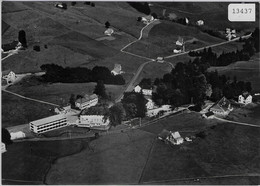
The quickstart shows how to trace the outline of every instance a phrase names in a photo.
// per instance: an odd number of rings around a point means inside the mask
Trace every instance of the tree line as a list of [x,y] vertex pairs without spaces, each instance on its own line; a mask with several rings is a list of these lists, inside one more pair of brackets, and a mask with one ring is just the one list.
[[96,82],[101,81],[105,84],[125,85],[125,81],[124,78],[120,75],[113,75],[107,67],[99,66],[95,66],[92,70],[87,68],[79,67],[69,68],[71,67],[62,68],[64,67],[54,64],[45,64],[40,67],[41,69],[42,70],[46,72],[42,77],[42,81],[46,82],[57,83],[55,82],[68,83],[77,83],[92,82]]
[[244,41],[243,48],[240,50],[235,51],[226,53],[223,51],[222,55],[217,56],[217,54],[213,52],[211,48],[208,48],[208,50],[205,48],[203,51],[199,52],[194,51],[190,51],[189,54],[192,57],[199,57],[194,60],[197,64],[197,62],[202,63],[207,66],[226,66],[237,61],[248,61],[252,55],[253,56],[255,53],[259,52],[259,28],[256,28],[252,34],[250,38],[249,38]]

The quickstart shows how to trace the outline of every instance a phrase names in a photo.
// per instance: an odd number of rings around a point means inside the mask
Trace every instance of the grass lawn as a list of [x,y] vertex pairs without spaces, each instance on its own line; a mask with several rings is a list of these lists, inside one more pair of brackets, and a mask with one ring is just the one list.
[[236,76],[238,81],[250,81],[252,85],[252,88],[254,92],[259,92],[260,90],[260,86],[259,82],[260,78],[260,63],[259,58],[260,60],[259,53],[258,53],[251,57],[252,58],[248,61],[241,61],[233,63],[227,66],[219,67],[211,67],[207,70],[212,71],[213,71],[217,70],[220,75],[224,75],[223,74],[230,77],[231,78],[233,78],[233,76]]
[[[84,149],[88,150],[88,139],[84,140],[69,140],[61,141],[39,142],[24,142],[14,143],[7,146],[7,151],[2,156],[2,178],[5,179],[19,180],[34,181],[39,184],[38,182],[44,184],[45,175],[48,171],[52,163],[54,163],[57,158],[68,156],[79,152]],[[18,182],[11,182],[11,184],[23,184]],[[3,181],[2,184],[9,184],[4,181]],[[33,182],[28,184],[34,184]]]
[[96,140],[90,143],[91,148],[93,148],[95,152],[87,151],[83,151],[80,153],[60,159],[52,166],[46,178],[46,183],[49,184],[128,184],[137,184],[148,155],[149,150],[154,139],[154,136],[148,133],[137,130],[125,133],[121,133],[107,136],[103,136]]
[[26,100],[15,96],[4,92],[2,92],[2,127],[7,127],[24,124],[28,123],[31,121],[45,117],[52,115],[53,115],[53,112],[49,110],[53,109],[53,106],[48,105],[31,101],[30,100]]

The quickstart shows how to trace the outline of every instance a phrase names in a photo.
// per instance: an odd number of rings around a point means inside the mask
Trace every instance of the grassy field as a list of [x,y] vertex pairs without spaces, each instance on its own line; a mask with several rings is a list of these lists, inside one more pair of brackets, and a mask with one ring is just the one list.
[[233,76],[236,76],[238,81],[242,80],[243,81],[250,81],[254,92],[259,92],[260,90],[260,86],[259,82],[260,78],[260,63],[259,58],[260,60],[259,53],[257,53],[248,61],[241,61],[231,64],[227,66],[221,67],[211,67],[210,66],[209,71],[213,71],[217,70],[220,75],[224,74],[225,75],[231,77],[229,78],[233,78]]
[[54,163],[57,158],[68,156],[79,152],[84,149],[88,150],[88,139],[84,140],[69,140],[61,141],[39,142],[26,142],[14,143],[7,146],[7,151],[2,156],[2,179],[21,180],[21,182],[3,181],[2,184],[44,184],[45,175],[48,171],[52,163]]
[[94,148],[94,152],[84,151],[75,155],[59,159],[51,168],[46,178],[46,183],[49,184],[128,184],[137,184],[148,155],[149,149],[154,139],[154,136],[148,133],[137,130],[129,133],[121,133],[107,136],[103,136],[91,143],[90,146]]
[[29,123],[31,121],[45,117],[52,115],[53,115],[53,111],[52,113],[51,109],[55,108],[52,106],[39,103],[23,99],[20,98],[9,94],[4,92],[2,92],[2,127],[8,127],[23,124]]

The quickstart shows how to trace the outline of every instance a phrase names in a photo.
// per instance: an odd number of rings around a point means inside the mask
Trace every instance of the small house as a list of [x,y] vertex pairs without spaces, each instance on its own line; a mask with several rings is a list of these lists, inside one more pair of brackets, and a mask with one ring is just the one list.
[[111,28],[107,28],[109,29],[105,30],[104,34],[108,36],[111,36],[114,32],[115,31]]
[[6,147],[5,143],[1,142],[1,152],[3,153],[7,151],[6,148]]
[[158,139],[159,139],[168,143],[169,142],[174,145],[179,145],[183,143],[184,141],[184,139],[183,139],[178,131],[174,132],[173,132],[163,129],[161,133],[158,134]]
[[114,69],[110,72],[114,75],[122,74],[123,73],[122,68],[120,64],[115,64]]
[[153,21],[154,19],[155,18],[151,15],[149,15],[145,17],[142,17],[141,21],[145,24],[147,24]]
[[86,108],[90,108],[88,107],[95,106],[98,102],[98,96],[95,94],[90,95],[90,96],[86,94],[86,95],[83,96],[85,97],[80,98],[75,101],[75,106],[79,108],[81,110],[85,109]]
[[213,105],[213,106],[209,108],[209,111],[212,111],[214,114],[224,116],[228,115],[233,109],[231,106],[231,104],[229,100],[227,98],[223,97],[223,98],[219,100],[219,101],[214,104]]
[[209,119],[213,119],[214,117],[214,113],[212,112],[208,112],[206,113],[205,113],[201,116],[204,118]]
[[142,89],[142,93],[147,96],[152,96],[152,87],[150,86],[142,86],[142,87],[139,85],[137,85],[134,89],[134,91],[139,93],[139,91],[140,93]]
[[15,73],[12,71],[10,70],[6,70],[2,72],[2,78],[6,80],[7,84],[10,84],[14,83],[17,77]]
[[156,61],[159,63],[163,63],[164,61],[164,57],[157,57]]
[[204,21],[202,20],[198,20],[196,23],[196,25],[201,26],[203,26],[204,25]]
[[146,107],[148,111],[149,110],[154,109],[155,103],[151,100],[153,99],[148,98],[147,100],[149,101],[146,103]]
[[247,92],[243,92],[243,94],[239,95],[238,99],[238,103],[245,104],[245,105],[251,103],[252,103],[252,96]]

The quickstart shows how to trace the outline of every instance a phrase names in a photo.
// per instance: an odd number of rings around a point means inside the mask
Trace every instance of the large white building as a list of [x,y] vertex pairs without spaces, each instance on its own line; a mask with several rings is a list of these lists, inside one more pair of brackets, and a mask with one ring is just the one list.
[[80,98],[76,100],[75,105],[77,107],[81,110],[94,106],[98,103],[98,96],[96,94],[90,95],[90,96],[86,94],[83,98]]
[[15,81],[17,77],[15,73],[14,72],[10,70],[5,70],[7,71],[3,71],[2,74],[2,78],[6,80],[7,84],[11,84]]
[[106,118],[102,115],[80,115],[79,120],[77,126],[80,127],[85,127],[93,129],[104,130],[108,130],[110,126],[110,122],[109,118]]
[[50,131],[67,126],[67,120],[66,116],[62,114],[57,114],[59,115],[56,115],[48,117],[34,121],[30,122],[30,130],[34,132],[35,133],[42,133]]
[[244,92],[241,96],[240,94],[238,98],[238,103],[245,104],[245,105],[251,103],[252,103],[252,97],[248,92]]
[[209,112],[210,111],[217,115],[223,116],[227,116],[233,109],[230,102],[227,98],[224,97],[221,99],[213,105],[213,106],[209,108]]

